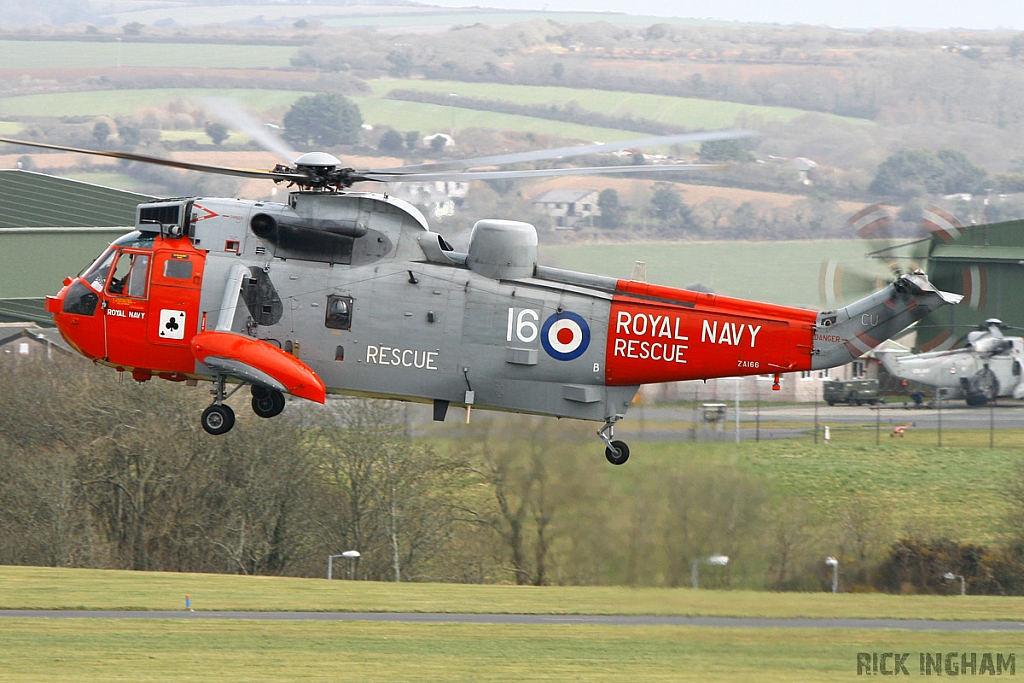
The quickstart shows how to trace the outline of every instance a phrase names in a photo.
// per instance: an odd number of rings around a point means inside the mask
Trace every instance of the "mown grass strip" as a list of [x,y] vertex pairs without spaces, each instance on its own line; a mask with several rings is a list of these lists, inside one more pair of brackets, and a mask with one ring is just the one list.
[[581,680],[614,683],[622,681],[787,681],[857,680],[857,652],[908,652],[907,673],[918,676],[918,652],[993,652],[1021,654],[1019,633],[966,633],[783,629],[703,629],[690,627],[502,626],[495,625],[268,622],[215,622],[0,619],[0,670],[5,681],[135,681],[259,681],[308,680],[481,682]]
[[1024,598],[921,596],[901,596],[878,594],[778,593],[747,591],[717,591],[682,588],[637,588],[602,586],[536,587],[528,586],[374,582],[198,574],[20,567],[1,567],[0,572],[0,609],[98,609],[163,610],[184,609],[185,594],[190,596],[193,609],[208,611],[341,611],[566,614],[595,614],[770,617],[1017,620],[1024,617]]

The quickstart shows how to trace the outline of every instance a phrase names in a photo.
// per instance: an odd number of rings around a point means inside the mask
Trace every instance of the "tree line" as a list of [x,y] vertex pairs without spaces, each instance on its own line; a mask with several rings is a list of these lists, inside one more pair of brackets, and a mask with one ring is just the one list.
[[[692,563],[715,553],[730,556],[729,566],[701,574],[701,586],[823,591],[831,579],[820,558],[834,553],[842,563],[843,589],[936,592],[949,588],[936,581],[936,566],[967,577],[970,593],[1024,594],[1024,542],[1018,537],[995,549],[925,538],[892,539],[885,519],[859,504],[842,507],[828,520],[804,502],[776,494],[760,478],[717,460],[649,461],[625,475],[577,447],[583,439],[593,440],[589,427],[529,418],[479,419],[454,438],[442,431],[431,445],[411,436],[401,404],[363,400],[331,400],[325,408],[294,402],[280,419],[262,420],[239,408],[240,424],[229,434],[212,438],[197,426],[205,394],[168,383],[121,384],[116,373],[73,359],[29,363],[7,358],[0,365],[0,562],[8,564],[323,577],[327,556],[354,549],[361,552],[355,578],[388,581],[508,582],[523,584],[617,584],[643,586],[689,586]],[[1024,515],[1024,469],[1009,495],[1012,522]]]

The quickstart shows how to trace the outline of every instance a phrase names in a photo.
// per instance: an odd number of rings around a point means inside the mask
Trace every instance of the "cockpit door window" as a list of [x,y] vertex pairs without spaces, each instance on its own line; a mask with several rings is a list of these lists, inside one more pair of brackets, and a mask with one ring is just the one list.
[[146,298],[147,277],[149,262],[149,254],[121,251],[118,256],[111,279],[107,287],[108,294],[119,296],[126,296],[136,298]]

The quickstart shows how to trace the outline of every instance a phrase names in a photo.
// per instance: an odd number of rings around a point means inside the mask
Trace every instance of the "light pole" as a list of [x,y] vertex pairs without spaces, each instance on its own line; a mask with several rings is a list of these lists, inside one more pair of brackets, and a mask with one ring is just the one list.
[[837,594],[838,586],[838,560],[834,557],[830,556],[825,559],[825,565],[832,567],[832,592]]
[[[345,558],[355,560],[360,557],[360,553],[354,549],[337,555],[329,555],[328,562],[327,579],[332,580],[333,559],[338,558]],[[352,577],[351,565],[350,567],[349,576]]]
[[693,589],[698,589],[698,566],[700,562],[716,566],[724,566],[728,564],[729,560],[728,556],[715,554],[706,558],[700,558],[691,560],[691,581]]
[[944,580],[950,581],[955,579],[959,579],[960,583],[960,595],[963,596],[965,595],[965,578],[961,575],[955,574],[951,572],[948,572],[943,575]]
[[734,410],[735,416],[734,415],[735,426],[735,443],[740,443],[740,378],[736,376],[735,381]]

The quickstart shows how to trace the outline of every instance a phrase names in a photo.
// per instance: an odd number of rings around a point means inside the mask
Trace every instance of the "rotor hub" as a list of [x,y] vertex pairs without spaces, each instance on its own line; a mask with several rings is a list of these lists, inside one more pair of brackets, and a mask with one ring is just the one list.
[[294,163],[294,168],[279,165],[274,171],[298,175],[302,178],[289,178],[287,182],[294,183],[304,189],[321,189],[332,188],[341,189],[351,186],[354,169],[342,167],[342,162],[336,157],[326,152],[309,152],[298,157]]
[[294,162],[295,168],[326,168],[332,170],[336,169],[341,165],[341,161],[336,157],[328,153],[322,152],[309,152],[298,157]]

